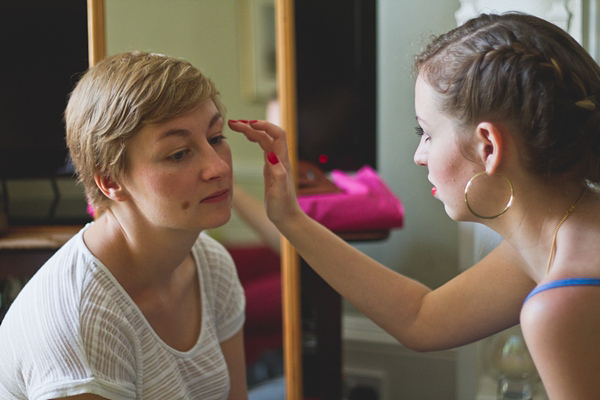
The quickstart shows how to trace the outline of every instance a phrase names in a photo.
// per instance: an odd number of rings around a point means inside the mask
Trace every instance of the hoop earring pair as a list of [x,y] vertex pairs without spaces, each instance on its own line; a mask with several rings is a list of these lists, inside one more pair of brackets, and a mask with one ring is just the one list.
[[465,202],[467,207],[472,214],[477,217],[483,219],[494,219],[504,214],[511,206],[514,199],[514,189],[512,183],[509,178],[503,175],[498,173],[497,175],[504,179],[508,184],[510,188],[510,197],[504,209],[500,213],[493,215],[489,216],[485,216],[480,214],[473,210],[468,198],[469,196],[469,190],[474,181],[481,176],[486,174],[486,171],[481,171],[483,172],[478,173],[471,178],[467,184],[465,190]]

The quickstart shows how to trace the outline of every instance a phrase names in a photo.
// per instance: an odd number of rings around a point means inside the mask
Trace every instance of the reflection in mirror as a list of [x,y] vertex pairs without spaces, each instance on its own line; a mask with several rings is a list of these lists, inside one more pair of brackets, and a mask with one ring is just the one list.
[[[230,0],[208,1],[173,0],[104,0],[105,21],[106,56],[130,50],[144,50],[182,58],[189,61],[215,82],[227,111],[227,118],[265,118],[268,101],[275,96],[275,53],[274,0]],[[283,398],[282,318],[281,303],[281,273],[279,253],[279,236],[274,238],[269,229],[262,229],[268,223],[262,202],[262,175],[263,155],[259,148],[238,135],[224,132],[233,153],[235,189],[234,212],[229,224],[208,232],[227,247],[235,261],[246,295],[246,314],[245,339],[248,382],[252,399],[265,390],[264,385],[270,384],[270,399]]]

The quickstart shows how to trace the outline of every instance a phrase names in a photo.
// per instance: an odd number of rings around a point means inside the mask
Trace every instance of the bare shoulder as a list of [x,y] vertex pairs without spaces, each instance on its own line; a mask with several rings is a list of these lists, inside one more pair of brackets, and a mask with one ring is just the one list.
[[[594,285],[579,285],[575,286],[564,286],[546,290],[533,295],[524,305],[521,312],[521,323],[524,329],[530,330],[532,334],[548,335],[564,333],[575,335],[581,335],[586,331],[581,329],[587,326],[600,325],[600,286]],[[597,340],[600,344],[600,334]]]
[[600,398],[600,389],[597,376],[600,366],[600,286],[570,286],[543,291],[530,298],[525,304],[521,312],[521,325],[529,350],[551,399]]

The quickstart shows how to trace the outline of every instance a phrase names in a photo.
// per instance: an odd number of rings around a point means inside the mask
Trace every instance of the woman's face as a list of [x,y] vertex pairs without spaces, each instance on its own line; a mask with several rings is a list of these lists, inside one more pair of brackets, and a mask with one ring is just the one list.
[[127,169],[124,174],[123,185],[138,214],[154,225],[179,229],[203,230],[220,226],[230,220],[232,199],[232,161],[231,152],[223,134],[224,124],[223,119],[212,100],[207,100],[189,113],[157,125],[147,125],[129,141],[127,152]]
[[443,202],[447,213],[453,220],[472,220],[472,216],[466,207],[464,201],[464,192],[466,185],[470,178],[483,169],[481,166],[465,158],[460,148],[457,136],[457,125],[454,119],[440,110],[438,105],[441,100],[439,93],[434,90],[420,74],[416,80],[415,93],[415,105],[419,134],[422,133],[419,145],[414,156],[414,160],[417,165],[428,167],[428,179],[433,185],[432,192],[436,198]]

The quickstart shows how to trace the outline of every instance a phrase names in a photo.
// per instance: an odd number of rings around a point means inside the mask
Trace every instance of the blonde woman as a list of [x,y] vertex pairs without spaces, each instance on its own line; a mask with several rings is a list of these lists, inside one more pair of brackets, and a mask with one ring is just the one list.
[[247,399],[242,329],[244,321],[244,294],[231,258],[223,247],[202,232],[222,225],[230,219],[232,199],[232,156],[224,135],[224,111],[214,84],[191,64],[171,57],[140,52],[115,55],[97,64],[82,77],[71,95],[66,112],[67,140],[72,158],[87,195],[99,216],[64,246],[39,271],[20,293],[0,326],[0,399]]

